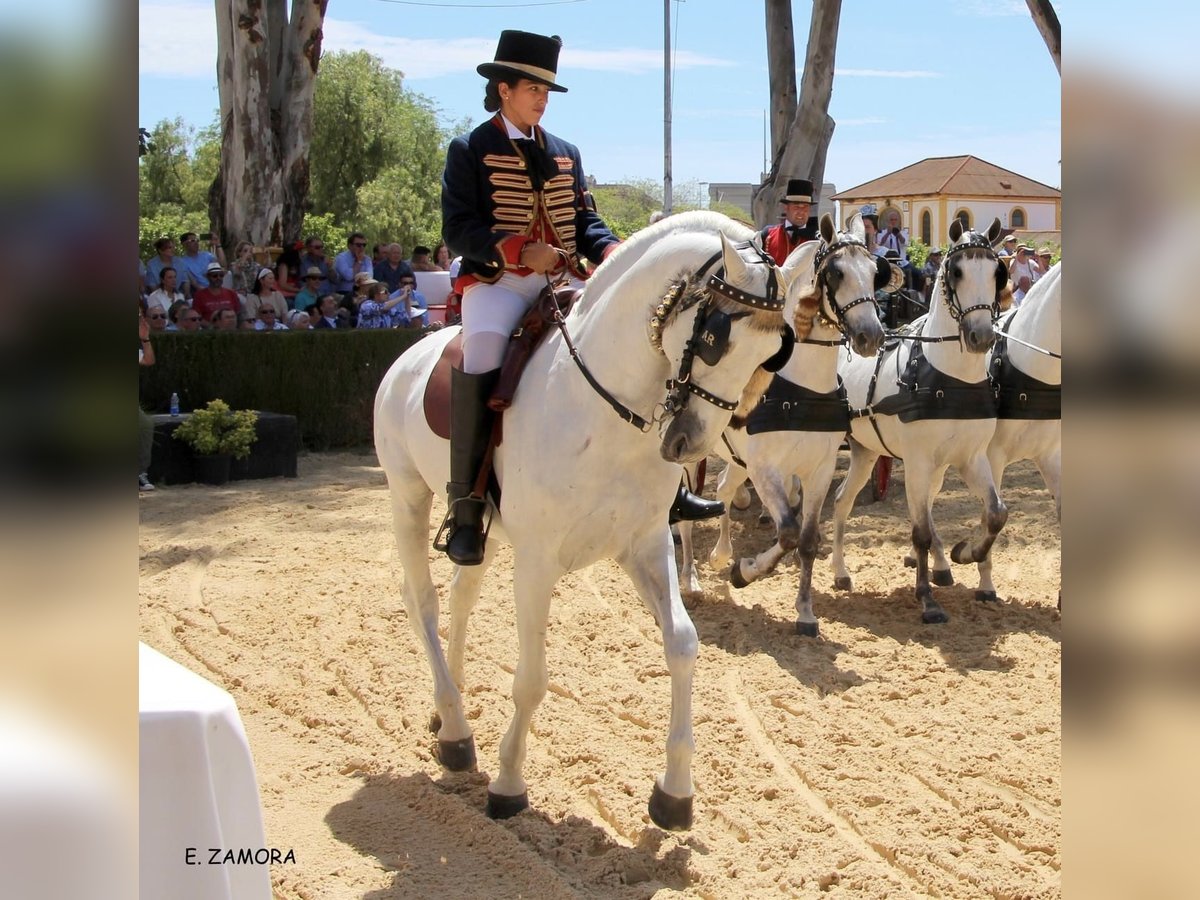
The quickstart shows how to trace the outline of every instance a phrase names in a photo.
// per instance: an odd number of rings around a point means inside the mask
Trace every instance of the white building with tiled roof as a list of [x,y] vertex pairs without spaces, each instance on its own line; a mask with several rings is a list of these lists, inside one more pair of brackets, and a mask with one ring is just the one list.
[[902,225],[908,227],[912,236],[927,244],[945,244],[949,223],[957,216],[969,227],[986,228],[996,216],[1007,231],[1028,232],[1061,232],[1061,191],[973,156],[928,158],[863,184],[837,193],[831,199],[839,201],[843,225],[852,212],[869,203],[877,207],[881,222],[885,222],[889,211],[898,212]]

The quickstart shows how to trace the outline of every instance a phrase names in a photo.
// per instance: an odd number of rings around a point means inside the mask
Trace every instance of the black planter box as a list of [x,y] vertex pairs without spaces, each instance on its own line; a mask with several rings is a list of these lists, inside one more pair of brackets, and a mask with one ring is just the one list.
[[[276,477],[297,477],[297,452],[299,448],[299,431],[296,417],[259,411],[256,426],[257,439],[251,449],[250,456],[242,460],[232,459],[230,477],[232,481]],[[177,417],[162,413],[151,416],[155,426],[154,445],[148,475],[153,483],[167,485],[189,483],[196,480],[193,452],[190,446],[172,437],[174,430],[190,415],[185,413]]]

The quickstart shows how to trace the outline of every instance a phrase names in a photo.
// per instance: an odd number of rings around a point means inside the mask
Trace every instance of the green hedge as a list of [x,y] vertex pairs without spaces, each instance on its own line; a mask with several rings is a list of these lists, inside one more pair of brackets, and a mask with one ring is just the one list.
[[246,332],[185,334],[163,333],[152,335],[156,364],[140,370],[140,403],[148,412],[168,412],[170,393],[178,392],[182,411],[189,411],[219,397],[232,407],[264,410],[297,416],[302,443],[313,450],[366,445],[373,443],[373,405],[377,387],[394,360],[423,336],[420,330],[348,330],[263,333]]

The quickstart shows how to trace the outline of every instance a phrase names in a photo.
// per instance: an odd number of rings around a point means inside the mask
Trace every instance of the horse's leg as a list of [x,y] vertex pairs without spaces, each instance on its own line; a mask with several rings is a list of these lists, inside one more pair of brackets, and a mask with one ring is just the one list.
[[472,769],[476,763],[473,735],[463,712],[460,688],[447,663],[438,632],[439,600],[431,575],[428,558],[429,518],[432,502],[432,494],[414,471],[407,476],[389,474],[390,494],[398,555],[404,572],[403,596],[410,624],[424,649],[433,674],[435,712],[430,725],[437,735],[439,759],[447,768],[458,771]]
[[[954,578],[950,567],[950,563],[945,554],[943,543],[932,515],[932,504],[941,491],[946,470],[942,468],[934,472],[929,496],[930,512],[929,519],[932,531],[931,542],[931,551],[933,558],[933,563],[931,569],[931,579],[933,586],[954,586]],[[916,561],[910,548],[904,559],[905,567],[915,568]]]
[[827,458],[808,479],[804,479],[802,514],[799,540],[796,553],[800,566],[800,574],[796,604],[797,617],[796,628],[798,634],[809,637],[818,637],[819,626],[813,611],[811,589],[813,568],[819,545],[820,535],[819,526],[820,512],[832,480],[836,464],[837,444],[831,447]]
[[669,730],[666,747],[666,770],[655,780],[648,811],[655,824],[667,830],[684,830],[691,827],[693,787],[691,764],[694,748],[692,729],[692,680],[698,652],[697,632],[681,600],[673,566],[669,534],[663,528],[660,533],[650,535],[618,560],[660,626],[667,666],[671,677],[672,695]]
[[905,459],[905,488],[912,529],[912,541],[916,565],[916,596],[922,607],[922,621],[927,624],[940,624],[949,621],[946,613],[933,597],[930,581],[929,556],[933,535],[933,527],[931,511],[932,501],[931,489],[937,477],[929,460],[909,458]]
[[849,440],[850,452],[850,461],[848,470],[836,492],[834,510],[834,532],[831,562],[835,576],[834,587],[838,590],[850,590],[852,586],[852,579],[845,565],[843,553],[845,526],[855,498],[871,477],[875,462],[879,454],[856,441],[851,436]]
[[725,502],[727,513],[720,517],[720,530],[717,542],[709,555],[709,566],[716,571],[722,571],[729,563],[733,554],[731,539],[731,520],[729,512],[734,497],[747,478],[747,470],[735,463],[729,462],[723,472],[717,488],[717,498]]
[[[693,533],[693,521],[683,520],[676,524],[680,542],[680,552],[681,560],[680,571],[681,589],[684,597],[690,600],[695,600],[703,597],[703,588],[699,580],[694,556]],[[721,517],[723,530],[727,527],[728,512]]]
[[[985,451],[981,451],[971,458],[961,473],[967,486],[981,503],[983,510],[981,518],[983,529],[982,539],[973,545],[969,538],[959,542],[951,549],[951,558],[955,563],[987,562],[987,586],[982,582],[976,597],[982,600],[995,600],[995,591],[990,579],[990,551],[995,539],[1007,520],[1008,511],[1000,497],[992,468]],[[984,571],[981,566],[981,578]]]
[[461,691],[465,683],[464,662],[467,628],[470,615],[479,598],[484,577],[494,558],[497,544],[493,538],[486,543],[482,564],[475,566],[456,566],[450,587],[450,622],[447,644],[447,654],[450,673]]
[[790,473],[781,477],[777,469],[752,466],[751,477],[759,490],[760,498],[776,526],[777,539],[775,544],[756,557],[736,560],[730,571],[730,582],[734,587],[742,588],[772,571],[787,552],[798,545],[800,528],[788,504],[788,484],[791,478]]
[[[1061,445],[1053,451],[1037,459],[1036,462],[1047,488],[1055,500],[1056,506],[1056,517],[1061,526]],[[1061,586],[1060,584],[1058,607],[1061,611]]]
[[[528,733],[535,710],[545,696],[548,684],[545,644],[548,615],[553,586],[561,573],[548,569],[537,555],[517,552],[514,566],[513,580],[519,651],[513,682],[514,716],[500,745],[498,774],[488,787],[487,814],[493,818],[508,818],[528,807],[527,785],[523,777],[523,766],[526,758]],[[674,573],[673,546],[670,541],[669,530],[664,524],[664,531]]]

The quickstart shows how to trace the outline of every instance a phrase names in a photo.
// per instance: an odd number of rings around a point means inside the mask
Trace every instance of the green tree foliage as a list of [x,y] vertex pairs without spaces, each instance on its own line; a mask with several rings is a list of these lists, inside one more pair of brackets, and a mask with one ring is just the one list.
[[386,67],[379,58],[364,51],[328,53],[322,59],[315,86],[313,136],[310,152],[310,209],[332,214],[335,221],[349,230],[361,230],[373,240],[398,240],[410,249],[414,241],[428,241],[440,231],[440,181],[448,135],[439,125],[436,110],[429,99],[404,87],[402,72]]
[[349,233],[354,229],[345,229],[336,223],[332,214],[328,213],[316,214],[310,213],[305,216],[302,240],[312,236],[319,237],[327,248],[333,249],[331,255],[346,247]]
[[181,118],[159,122],[151,131],[149,149],[139,160],[139,205],[143,214],[150,213],[163,204],[183,205],[191,177],[190,146],[192,139],[191,131]]

